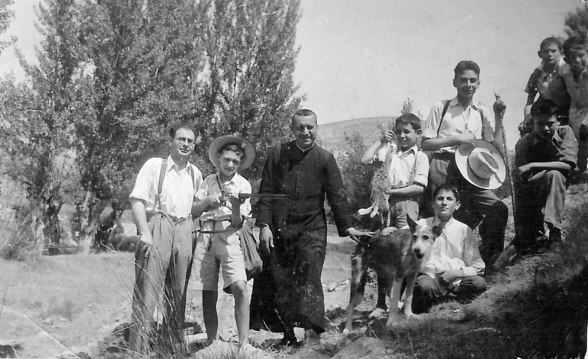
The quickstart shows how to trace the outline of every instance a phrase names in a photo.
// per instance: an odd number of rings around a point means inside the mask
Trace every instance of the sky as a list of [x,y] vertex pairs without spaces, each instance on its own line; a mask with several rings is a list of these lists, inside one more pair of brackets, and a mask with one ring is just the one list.
[[[491,106],[494,100],[493,93],[499,93],[508,106],[505,118],[508,148],[513,149],[518,136],[516,126],[521,121],[526,96],[523,91],[526,82],[533,69],[539,64],[537,52],[540,41],[549,35],[564,36],[564,20],[567,13],[584,4],[581,0],[306,0],[301,0],[302,15],[297,32],[297,42],[300,47],[294,78],[299,87],[298,94],[307,96],[303,106],[314,110],[318,114],[319,124],[356,118],[398,115],[406,98],[414,100],[415,110],[425,118],[434,102],[455,97],[455,90],[452,86],[453,70],[458,61],[467,59],[476,61],[481,67],[481,86],[476,95],[477,100]],[[42,38],[34,27],[35,13],[33,7],[40,0],[16,0],[14,6],[16,17],[8,32],[18,38],[17,44],[27,58],[34,59],[34,47]],[[21,74],[13,49],[6,49],[0,57],[0,75],[14,70],[17,77]]]

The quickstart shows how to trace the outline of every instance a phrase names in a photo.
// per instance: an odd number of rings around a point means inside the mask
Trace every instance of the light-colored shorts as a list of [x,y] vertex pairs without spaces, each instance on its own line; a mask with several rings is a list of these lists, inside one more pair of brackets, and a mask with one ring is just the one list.
[[[243,254],[241,249],[238,230],[232,227],[227,227],[223,232],[217,233],[201,233],[198,235],[195,254],[195,277],[200,278],[202,285],[202,290],[213,291],[218,291],[219,269],[221,269],[225,288],[238,281],[243,281],[247,282]],[[212,230],[212,226],[206,222],[202,224],[202,231]]]

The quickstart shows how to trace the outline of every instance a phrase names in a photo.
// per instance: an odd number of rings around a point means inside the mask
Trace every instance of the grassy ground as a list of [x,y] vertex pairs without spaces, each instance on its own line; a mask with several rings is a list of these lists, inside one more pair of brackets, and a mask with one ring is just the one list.
[[[21,262],[0,260],[0,298],[2,304],[26,314],[37,324],[75,352],[87,352],[107,335],[117,323],[127,318],[130,311],[131,289],[134,278],[132,254],[126,253],[110,253],[88,256],[66,256],[42,257],[36,262]],[[13,339],[23,335],[10,325],[8,320],[0,315],[0,339]]]
[[[368,298],[358,309],[355,334],[344,338],[340,332],[344,317],[343,309],[348,301],[349,290],[344,281],[350,277],[349,256],[353,249],[353,243],[347,239],[330,238],[323,274],[327,312],[330,322],[329,329],[318,344],[308,344],[299,349],[264,350],[266,357],[288,359],[314,357],[325,358],[331,356],[354,339],[366,335],[380,339],[388,358],[559,358],[576,357],[584,351],[586,321],[588,316],[585,300],[588,296],[588,272],[586,268],[588,248],[588,205],[582,186],[571,186],[566,209],[567,244],[543,255],[523,259],[491,278],[492,288],[468,305],[452,302],[435,306],[431,313],[399,324],[391,332],[384,328],[383,321],[366,319],[373,304],[373,287],[368,287]],[[131,289],[134,277],[132,253],[106,253],[92,256],[58,256],[26,261],[0,261],[0,302],[27,315],[45,330],[75,352],[86,352],[92,357],[122,358],[125,354],[99,356],[99,343],[112,334],[113,328],[129,320]],[[219,299],[222,332],[229,339],[235,339],[232,296]],[[0,311],[0,339],[12,339],[23,335],[20,326]],[[201,323],[201,308],[200,291],[191,289],[190,309],[193,320]],[[232,349],[212,348],[214,352],[201,351],[193,357],[214,358]],[[272,340],[267,334],[254,332],[252,341],[259,346]],[[510,221],[506,236],[512,238],[513,228]]]

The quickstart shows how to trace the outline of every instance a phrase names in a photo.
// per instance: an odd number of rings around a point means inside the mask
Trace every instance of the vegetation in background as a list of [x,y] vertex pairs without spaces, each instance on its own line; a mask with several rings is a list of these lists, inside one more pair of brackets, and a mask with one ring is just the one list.
[[[294,62],[298,52],[295,43],[295,30],[300,16],[299,1],[173,0],[114,0],[96,1],[50,0],[38,6],[38,24],[44,38],[38,50],[36,62],[20,56],[27,80],[20,84],[9,78],[0,83],[1,99],[7,106],[2,109],[2,129],[10,140],[0,145],[9,153],[15,154],[8,171],[1,173],[17,183],[25,183],[28,198],[45,226],[47,241],[59,242],[57,215],[65,202],[77,204],[82,241],[88,243],[94,235],[103,209],[109,205],[118,210],[124,207],[138,169],[149,156],[167,156],[168,128],[181,123],[192,126],[197,133],[196,155],[206,159],[206,148],[215,136],[231,133],[246,137],[256,146],[259,156],[247,174],[252,180],[259,177],[267,148],[288,134],[287,125],[301,98],[294,95],[297,88],[293,81]],[[62,171],[55,159],[68,154],[75,171]],[[207,173],[211,169],[204,159],[197,163]],[[3,17],[0,11],[0,31]]]

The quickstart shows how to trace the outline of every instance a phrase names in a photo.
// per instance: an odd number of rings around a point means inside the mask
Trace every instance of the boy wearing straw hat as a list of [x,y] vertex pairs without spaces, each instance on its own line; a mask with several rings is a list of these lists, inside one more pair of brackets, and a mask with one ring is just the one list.
[[[572,130],[569,126],[560,126],[558,120],[558,107],[552,100],[542,100],[535,103],[531,109],[531,118],[533,122],[533,131],[520,139],[516,146],[515,164],[516,168],[513,174],[517,207],[515,218],[516,235],[513,242],[518,254],[533,253],[543,250],[555,242],[561,241],[561,230],[564,217],[565,193],[571,171],[575,169],[576,165],[578,146]],[[545,225],[549,231],[548,241],[542,241]]]
[[437,187],[446,183],[457,187],[462,197],[460,210],[454,215],[457,219],[473,228],[480,224],[479,231],[482,241],[480,251],[486,264],[489,269],[504,248],[504,235],[508,217],[508,208],[491,190],[497,187],[480,186],[459,172],[455,159],[458,147],[465,144],[471,147],[477,147],[480,139],[491,143],[499,136],[501,125],[501,113],[505,108],[504,104],[498,100],[494,107],[494,119],[489,118],[490,111],[484,106],[474,101],[474,95],[480,84],[480,68],[474,61],[460,61],[454,70],[453,84],[457,91],[457,96],[450,100],[438,103],[431,111],[423,131],[422,151],[433,151],[430,163],[429,182],[429,194]]
[[208,157],[218,172],[205,178],[197,191],[194,212],[196,216],[200,215],[199,221],[200,227],[195,256],[201,263],[195,267],[195,277],[200,279],[202,284],[203,314],[209,344],[217,339],[218,319],[216,308],[218,292],[219,268],[222,272],[225,291],[230,291],[235,299],[235,315],[240,349],[252,349],[248,343],[249,313],[248,291],[244,260],[239,238],[239,231],[245,218],[250,215],[251,207],[249,199],[242,201],[238,198],[239,193],[251,193],[251,184],[237,172],[251,166],[255,158],[255,150],[252,144],[243,138],[235,136],[222,136],[215,139],[209,146]]

